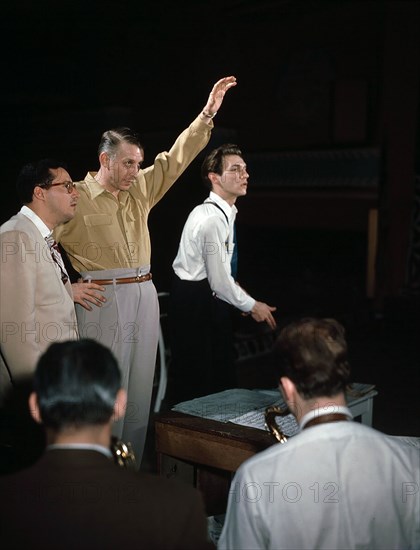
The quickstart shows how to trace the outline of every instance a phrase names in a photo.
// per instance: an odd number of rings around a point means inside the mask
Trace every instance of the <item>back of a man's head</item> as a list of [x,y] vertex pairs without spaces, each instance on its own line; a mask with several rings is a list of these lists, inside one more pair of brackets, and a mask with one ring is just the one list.
[[70,426],[76,427],[104,424],[110,421],[113,414],[116,395],[121,386],[120,373],[116,359],[108,348],[92,340],[85,339],[77,341],[70,341],[52,344],[40,358],[34,376],[34,388],[42,421],[46,428],[58,431]]
[[280,357],[280,374],[292,380],[301,396],[306,399],[325,396],[330,397],[344,391],[349,381],[350,369],[347,357],[347,344],[345,338],[345,331],[342,325],[333,319],[304,318],[286,326],[281,332],[276,344],[276,349]]

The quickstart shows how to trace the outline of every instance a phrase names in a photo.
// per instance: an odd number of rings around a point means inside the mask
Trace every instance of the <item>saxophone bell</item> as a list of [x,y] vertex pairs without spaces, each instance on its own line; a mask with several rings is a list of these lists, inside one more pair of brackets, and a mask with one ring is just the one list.
[[282,407],[275,405],[268,407],[265,411],[265,425],[269,432],[275,437],[278,442],[282,444],[287,442],[287,436],[283,432],[279,426],[276,421],[276,417],[281,416],[287,416],[290,412],[287,407]]
[[130,442],[125,443],[114,436],[112,436],[111,441],[111,446],[110,446],[114,461],[117,465],[128,469],[135,470],[136,468],[136,462],[135,455]]

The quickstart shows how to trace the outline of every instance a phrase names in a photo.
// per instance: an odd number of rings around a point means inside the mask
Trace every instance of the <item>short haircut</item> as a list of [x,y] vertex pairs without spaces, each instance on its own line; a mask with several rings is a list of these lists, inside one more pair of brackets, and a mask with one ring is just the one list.
[[34,162],[28,163],[21,169],[16,182],[16,190],[19,198],[22,204],[28,204],[32,202],[34,189],[37,186],[49,188],[54,178],[51,172],[51,169],[63,168],[67,170],[66,164],[64,162],[54,159],[47,158]]
[[34,376],[34,391],[36,392],[42,421],[46,427],[59,431],[64,428],[71,426],[78,427],[82,426],[104,424],[108,422],[112,416],[117,393],[121,385],[121,375],[116,359],[110,350],[98,342],[87,339],[76,341],[69,341],[52,344],[39,359]]
[[137,134],[128,127],[121,127],[103,132],[98,148],[98,156],[103,152],[107,153],[110,158],[115,157],[118,148],[121,143],[124,142],[137,146],[142,152],[144,149]]
[[279,373],[293,381],[300,395],[306,399],[325,396],[330,397],[344,391],[349,381],[350,367],[347,358],[347,344],[345,338],[345,331],[342,325],[333,319],[304,318],[286,326],[280,333],[275,346],[280,363]]
[[201,171],[202,180],[209,189],[212,189],[212,184],[208,176],[211,171],[217,174],[222,175],[224,168],[224,157],[228,155],[237,155],[242,157],[242,153],[238,146],[234,144],[223,144],[210,152],[205,158],[202,164]]

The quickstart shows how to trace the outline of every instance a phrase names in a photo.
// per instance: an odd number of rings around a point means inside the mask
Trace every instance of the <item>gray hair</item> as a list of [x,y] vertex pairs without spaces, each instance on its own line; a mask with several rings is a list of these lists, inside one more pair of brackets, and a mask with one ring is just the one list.
[[142,152],[144,150],[137,134],[127,127],[123,127],[114,129],[103,132],[98,148],[98,156],[103,152],[107,153],[110,158],[115,157],[118,148],[121,143],[124,142],[137,146]]

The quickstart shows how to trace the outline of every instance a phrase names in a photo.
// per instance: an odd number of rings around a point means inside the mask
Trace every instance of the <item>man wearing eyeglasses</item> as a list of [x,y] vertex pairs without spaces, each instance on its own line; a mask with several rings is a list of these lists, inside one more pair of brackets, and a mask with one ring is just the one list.
[[171,322],[171,345],[172,359],[171,368],[174,375],[173,386],[174,397],[179,401],[193,398],[233,387],[235,383],[233,364],[232,306],[245,314],[249,314],[256,322],[266,322],[272,330],[277,326],[273,314],[276,308],[255,300],[236,283],[237,255],[234,226],[237,210],[235,203],[238,197],[246,195],[249,175],[240,149],[234,144],[225,144],[213,150],[205,159],[202,166],[202,179],[210,189],[209,197],[192,211],[187,220],[183,230],[177,255],[173,263],[175,275],[171,296],[171,308],[169,318]]
[[0,289],[1,337],[0,378],[0,394],[4,394],[13,386],[31,376],[39,357],[52,342],[78,338],[77,325],[71,284],[62,260],[51,235],[53,229],[61,223],[71,220],[74,216],[79,195],[63,163],[48,158],[23,166],[16,183],[17,194],[23,205],[19,213],[14,216],[0,227],[1,263]]
[[152,166],[142,169],[144,151],[137,135],[127,127],[107,131],[103,134],[98,150],[100,166],[98,172],[89,172],[84,181],[77,184],[80,196],[77,214],[73,220],[57,229],[56,237],[66,251],[74,267],[87,283],[103,285],[106,302],[100,307],[93,307],[90,311],[76,305],[76,309],[81,336],[95,339],[111,348],[122,369],[122,383],[129,396],[125,417],[113,426],[114,435],[132,444],[140,466],[147,430],[155,366],[159,327],[159,304],[150,269],[151,247],[147,223],[149,212],[170,188],[209,141],[214,117],[221,106],[226,92],[236,84],[236,77],[230,76],[216,82],[202,111],[186,130],[182,132],[168,152],[159,153]]

